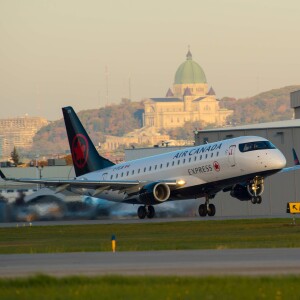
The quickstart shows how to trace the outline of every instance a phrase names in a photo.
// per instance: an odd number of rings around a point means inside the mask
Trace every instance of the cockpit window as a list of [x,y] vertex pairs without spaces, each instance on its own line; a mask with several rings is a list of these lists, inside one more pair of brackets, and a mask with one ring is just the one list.
[[259,141],[255,142],[252,142],[239,144],[239,148],[240,152],[245,152],[258,150],[269,149],[276,149],[276,148],[271,142],[267,141]]

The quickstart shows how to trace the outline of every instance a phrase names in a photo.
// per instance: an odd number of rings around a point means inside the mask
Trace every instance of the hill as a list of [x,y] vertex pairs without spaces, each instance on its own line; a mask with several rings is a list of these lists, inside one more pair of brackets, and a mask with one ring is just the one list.
[[[231,124],[249,124],[291,119],[293,115],[293,111],[290,107],[290,93],[296,90],[300,90],[300,85],[295,85],[278,89],[274,89],[249,98],[238,99],[227,97],[220,99],[220,107],[234,110],[234,114],[227,120]],[[103,108],[87,110],[78,112],[79,117],[93,141],[97,145],[105,141],[104,135],[113,135],[120,136],[142,126],[143,102],[133,102],[124,98],[120,104],[107,106]],[[42,129],[35,135],[32,150],[33,153],[48,154],[62,153],[69,148],[67,142],[64,123],[62,119],[50,124]],[[198,124],[194,122],[188,122],[184,127],[165,131],[164,132],[170,134],[172,139],[193,138],[192,130],[195,128],[205,128],[205,124]]]
[[293,116],[293,111],[290,107],[290,93],[297,90],[300,90],[300,85],[295,85],[293,86],[288,86],[283,88],[270,90],[249,98],[238,99],[232,98],[224,98],[220,100],[221,107],[234,110],[234,114],[228,118],[229,123],[242,125],[245,124],[249,124],[269,122],[283,120],[291,119]]
[[[107,106],[103,108],[86,110],[78,112],[78,115],[86,130],[90,136],[94,144],[97,145],[105,141],[104,135],[114,135],[121,136],[128,132],[129,132],[136,128],[140,128],[142,125],[143,102],[132,102],[124,98],[120,104]],[[69,148],[66,135],[65,127],[63,119],[60,119],[40,129],[36,134],[33,140],[33,144],[32,151],[36,153],[50,154],[63,153]]]

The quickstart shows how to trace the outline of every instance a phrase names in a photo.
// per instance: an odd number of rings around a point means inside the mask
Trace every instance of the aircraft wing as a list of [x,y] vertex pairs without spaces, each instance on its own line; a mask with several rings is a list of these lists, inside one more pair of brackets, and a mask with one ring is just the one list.
[[[144,185],[154,182],[152,181],[125,180],[123,181],[103,181],[80,179],[73,179],[69,180],[57,179],[45,179],[23,178],[7,178],[0,169],[0,175],[3,180],[23,183],[42,184],[47,187],[56,188],[56,192],[61,192],[69,188],[81,188],[90,189],[94,190],[93,196],[98,194],[105,190],[110,190],[119,191],[120,193],[125,192],[129,194],[133,194],[138,192]],[[158,182],[162,182],[172,187],[177,187],[179,183],[175,180],[164,180]]]
[[300,169],[300,165],[295,165],[291,167],[283,168],[283,169],[278,172],[280,173],[284,173],[292,171],[298,170]]

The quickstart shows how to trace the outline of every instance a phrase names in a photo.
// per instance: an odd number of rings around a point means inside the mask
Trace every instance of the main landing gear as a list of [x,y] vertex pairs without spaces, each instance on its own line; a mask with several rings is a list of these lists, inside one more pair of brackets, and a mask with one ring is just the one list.
[[148,217],[150,219],[154,217],[155,215],[155,210],[153,206],[152,205],[146,206],[146,205],[144,206],[139,206],[137,213],[140,220],[141,219],[145,219],[143,218]]
[[210,216],[214,216],[216,212],[216,209],[214,204],[209,204],[209,200],[214,198],[214,195],[206,195],[205,198],[205,204],[202,204],[200,205],[198,210],[201,217],[205,217],[206,215]]

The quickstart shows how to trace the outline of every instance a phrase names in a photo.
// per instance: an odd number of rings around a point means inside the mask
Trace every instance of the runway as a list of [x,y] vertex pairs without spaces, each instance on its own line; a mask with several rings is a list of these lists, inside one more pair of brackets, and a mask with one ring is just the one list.
[[253,276],[264,275],[275,275],[300,274],[300,248],[281,248],[279,249],[242,249],[208,250],[196,250],[133,252],[101,252],[42,254],[16,254],[0,255],[0,277],[15,277],[33,275],[39,273],[56,276],[79,275],[86,275],[90,276],[114,274],[125,275],[169,275],[182,276],[186,275],[195,276],[218,275],[249,275]]

